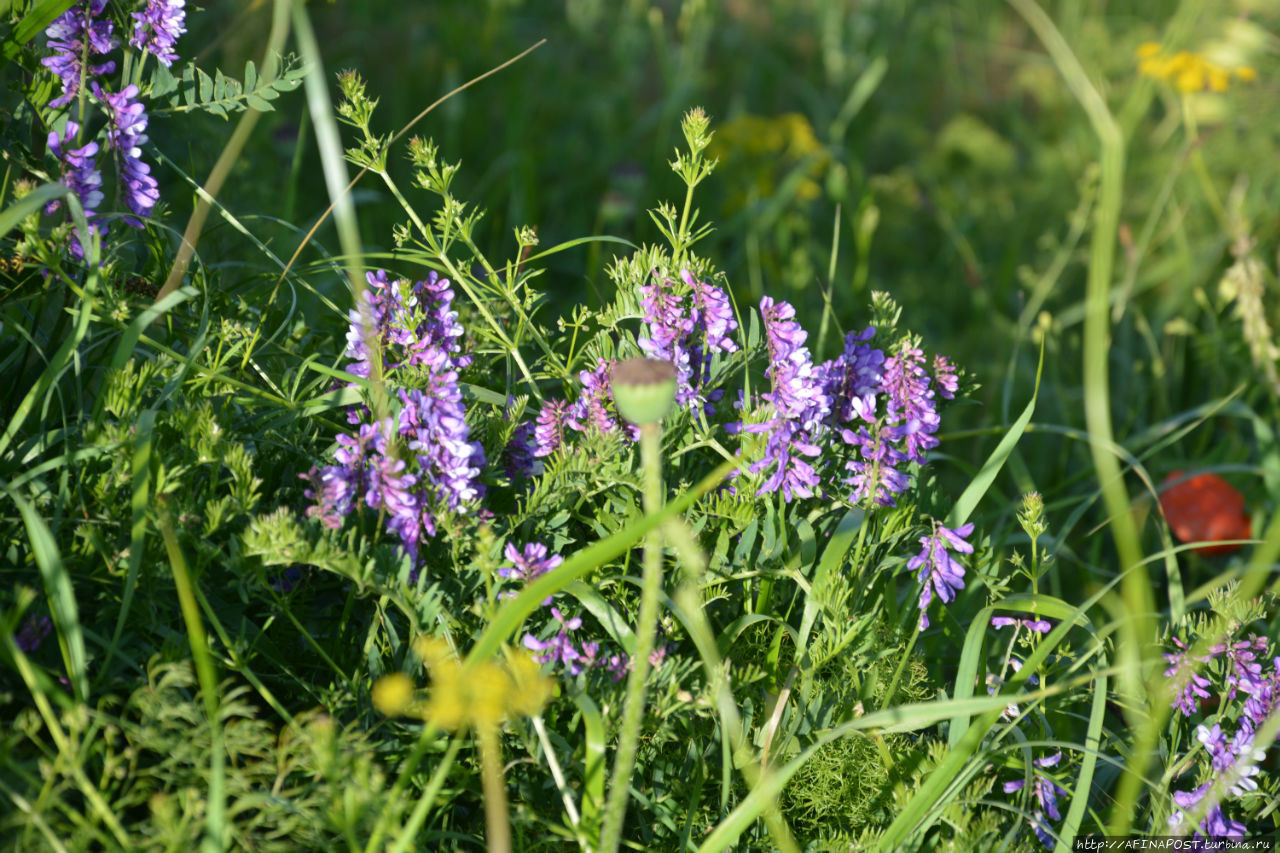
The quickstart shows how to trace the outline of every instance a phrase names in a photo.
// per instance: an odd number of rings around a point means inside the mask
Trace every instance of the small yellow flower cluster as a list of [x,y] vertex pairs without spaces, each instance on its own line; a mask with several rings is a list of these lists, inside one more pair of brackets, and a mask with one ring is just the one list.
[[788,113],[770,117],[745,114],[730,120],[720,127],[711,142],[710,155],[725,162],[732,169],[740,169],[754,185],[759,197],[768,198],[774,193],[778,176],[808,158],[812,160],[796,189],[796,198],[803,202],[822,196],[822,190],[816,179],[821,177],[831,160],[830,152],[819,141],[809,120],[801,113]]
[[1149,41],[1139,46],[1136,52],[1139,62],[1138,70],[1140,74],[1160,80],[1170,80],[1180,92],[1193,93],[1208,90],[1215,92],[1226,92],[1233,77],[1242,82],[1250,82],[1256,79],[1258,73],[1250,66],[1242,66],[1231,69],[1225,68],[1210,61],[1201,54],[1183,51],[1170,55],[1163,53],[1160,44]]
[[397,672],[382,677],[373,685],[372,698],[375,708],[387,716],[415,716],[450,731],[471,727],[496,726],[507,718],[536,715],[550,698],[554,689],[554,682],[542,674],[540,665],[523,651],[510,653],[506,666],[493,662],[483,662],[466,671],[445,642],[438,639],[419,638],[415,643],[415,649],[423,660],[433,679],[431,691],[424,701],[416,698],[413,680],[409,675]]

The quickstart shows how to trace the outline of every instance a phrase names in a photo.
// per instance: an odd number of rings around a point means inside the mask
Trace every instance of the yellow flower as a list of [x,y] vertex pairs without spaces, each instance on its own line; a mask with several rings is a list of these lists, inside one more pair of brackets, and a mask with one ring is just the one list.
[[1139,74],[1155,79],[1171,81],[1178,90],[1185,93],[1201,92],[1207,89],[1214,92],[1226,92],[1233,76],[1242,82],[1251,82],[1258,76],[1253,68],[1244,66],[1233,69],[1226,68],[1210,61],[1204,55],[1187,51],[1180,51],[1172,55],[1163,54],[1159,43],[1147,42],[1138,47],[1134,54],[1139,59],[1138,68]]
[[438,638],[419,638],[413,642],[414,648],[433,678],[426,703],[415,706],[413,702],[413,684],[409,676],[399,673],[381,678],[374,687],[374,704],[382,713],[393,716],[413,710],[415,714],[447,731],[455,731],[468,727],[489,727],[515,716],[529,716],[539,713],[552,694],[555,684],[541,673],[541,667],[524,651],[510,652],[506,666],[493,662],[481,662],[466,670],[447,644]]
[[391,717],[398,716],[406,711],[412,703],[414,686],[411,678],[403,673],[395,672],[380,678],[374,685],[372,691],[372,700],[375,708],[385,715]]
[[[771,117],[744,114],[727,122],[717,131],[709,150],[710,155],[724,163],[734,176],[735,186],[751,188],[758,199],[771,197],[777,190],[779,179],[802,163],[809,161],[794,190],[797,201],[811,200],[822,196],[822,189],[817,181],[826,171],[832,160],[831,154],[818,139],[809,120],[801,113],[787,113]],[[734,207],[745,206],[747,193],[739,188],[730,204]]]

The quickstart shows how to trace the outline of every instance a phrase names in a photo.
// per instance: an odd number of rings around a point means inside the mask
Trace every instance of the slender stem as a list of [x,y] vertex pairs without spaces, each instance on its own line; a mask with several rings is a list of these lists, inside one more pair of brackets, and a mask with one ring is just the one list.
[[580,846],[585,850],[589,847],[581,833],[581,819],[573,799],[562,770],[546,731],[545,725],[540,715],[533,715],[532,721],[554,780],[561,794],[563,803],[579,841]]
[[511,841],[507,798],[503,778],[500,747],[496,726],[482,723],[477,729],[481,757],[486,823],[486,837],[487,849],[493,853],[510,853]]
[[[663,536],[660,528],[654,528],[645,540],[641,605],[635,635],[635,649],[628,680],[621,734],[612,772],[599,849],[603,853],[615,853],[620,843],[644,710],[646,682],[650,667],[649,657],[653,649],[659,600],[662,584],[662,552]],[[661,428],[657,423],[641,426],[641,458],[644,480],[643,504],[646,515],[657,513],[663,503],[661,461]]]
[[896,690],[907,663],[913,651],[920,632],[920,623],[917,619],[914,630],[906,648],[903,653],[885,696],[884,708],[891,707]]

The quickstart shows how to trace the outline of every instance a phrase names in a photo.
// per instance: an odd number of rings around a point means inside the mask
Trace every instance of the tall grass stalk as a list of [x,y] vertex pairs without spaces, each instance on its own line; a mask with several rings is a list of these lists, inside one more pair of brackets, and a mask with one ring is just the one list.
[[1101,178],[1098,205],[1095,211],[1086,290],[1083,351],[1085,420],[1091,437],[1090,449],[1119,558],[1125,614],[1119,623],[1123,674],[1120,683],[1131,701],[1134,737],[1126,774],[1120,780],[1107,831],[1114,835],[1127,834],[1135,814],[1135,805],[1158,739],[1160,714],[1149,715],[1149,697],[1157,694],[1159,672],[1151,665],[1159,660],[1156,640],[1156,614],[1149,573],[1145,571],[1130,501],[1117,458],[1106,449],[1114,442],[1109,397],[1110,321],[1108,309],[1123,183],[1125,142],[1119,127],[1076,56],[1047,15],[1033,0],[1008,0],[1042,41],[1071,91],[1087,114],[1101,147]]

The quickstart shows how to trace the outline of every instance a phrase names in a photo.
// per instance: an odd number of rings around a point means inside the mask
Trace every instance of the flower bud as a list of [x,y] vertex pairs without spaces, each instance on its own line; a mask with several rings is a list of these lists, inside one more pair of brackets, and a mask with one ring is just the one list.
[[620,414],[628,421],[639,426],[659,423],[671,408],[675,398],[677,373],[674,365],[667,361],[637,358],[624,361],[614,366],[611,373],[611,384],[613,396]]

